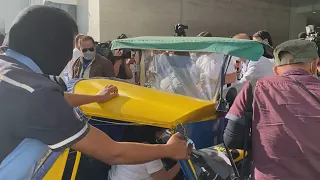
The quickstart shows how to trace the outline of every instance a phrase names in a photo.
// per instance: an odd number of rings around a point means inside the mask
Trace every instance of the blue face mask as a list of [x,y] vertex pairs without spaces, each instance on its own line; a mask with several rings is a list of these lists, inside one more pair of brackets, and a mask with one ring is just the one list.
[[95,52],[87,51],[88,52],[83,52],[83,55],[84,59],[88,60],[92,60],[95,56]]

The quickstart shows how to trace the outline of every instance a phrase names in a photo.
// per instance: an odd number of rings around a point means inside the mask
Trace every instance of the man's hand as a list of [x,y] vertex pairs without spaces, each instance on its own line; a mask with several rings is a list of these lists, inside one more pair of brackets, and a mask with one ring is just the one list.
[[134,58],[130,58],[126,60],[126,64],[128,65],[133,64],[135,63],[135,59]]
[[116,98],[114,97],[118,97],[118,89],[117,87],[112,85],[109,85],[107,86],[101,90],[99,92],[96,96],[97,96],[97,100],[96,102],[100,103],[104,103],[110,100]]
[[115,50],[114,56],[122,56],[123,52],[123,50],[121,50],[117,49],[119,50]]
[[171,137],[167,143],[168,148],[170,148],[171,155],[171,159],[172,158],[176,160],[186,160],[190,158],[189,154],[191,153],[193,147],[192,146],[187,146],[186,141],[187,140],[182,140],[181,137],[180,133],[177,133],[172,136]]

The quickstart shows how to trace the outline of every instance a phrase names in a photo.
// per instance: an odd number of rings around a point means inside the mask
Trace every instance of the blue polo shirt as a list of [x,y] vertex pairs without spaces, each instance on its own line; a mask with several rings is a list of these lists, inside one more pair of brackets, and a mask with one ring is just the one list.
[[[23,180],[32,179],[41,159],[45,157],[51,149],[56,150],[69,146],[73,143],[85,136],[88,131],[88,125],[80,121],[74,116],[72,108],[65,100],[60,86],[49,79],[40,74],[42,73],[41,69],[29,58],[12,50],[8,49],[4,56],[0,54],[0,67],[4,67],[0,71],[0,98],[5,101],[0,102],[1,107],[0,112],[4,118],[0,119],[0,134],[2,138],[2,143],[0,153],[0,179],[9,180]],[[10,103],[7,101],[11,99]]]
[[[14,151],[9,154],[0,164],[0,179],[13,179],[11,180],[20,179],[31,179],[34,170],[36,165],[36,159],[40,159],[49,151],[49,147],[41,142],[37,140],[26,138],[16,147]],[[33,71],[37,73],[42,73],[41,69],[29,58],[18,53],[10,49],[8,49],[5,54],[6,55],[13,58],[22,63],[28,67]],[[25,166],[21,166],[20,162],[26,162]],[[16,172],[18,168],[20,172]]]

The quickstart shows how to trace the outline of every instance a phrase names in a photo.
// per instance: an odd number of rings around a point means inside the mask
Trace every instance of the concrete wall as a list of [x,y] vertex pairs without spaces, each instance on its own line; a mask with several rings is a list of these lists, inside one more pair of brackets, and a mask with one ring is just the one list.
[[306,17],[305,13],[298,13],[298,8],[293,8],[291,9],[290,22],[290,26],[289,37],[290,39],[294,39],[298,38],[298,34],[304,31],[305,31],[305,27],[307,24],[307,15]]
[[[263,29],[268,30],[271,34],[276,45],[277,44],[290,38],[295,38],[298,33],[303,31],[306,21],[306,16],[300,14],[310,9],[309,6],[298,8],[291,8],[287,6],[282,6],[278,4],[270,3],[275,1],[239,0],[141,0],[136,0],[132,1],[124,0],[50,0],[53,2],[71,4],[76,4],[76,18],[80,33],[88,34],[92,36],[98,41],[112,40],[122,33],[132,37],[146,35],[164,35],[169,36],[174,34],[174,24],[181,23],[188,25],[187,36],[194,36],[203,31],[209,31],[215,36],[219,36],[228,37],[241,32],[252,34],[257,31]],[[0,6],[0,32],[2,26],[5,26],[5,30],[8,31],[13,19],[20,10],[31,4],[41,4],[46,0],[13,0],[9,1],[5,0],[0,0],[0,4],[6,4],[6,6]],[[318,9],[318,4],[315,8]]]
[[50,2],[65,4],[76,5],[78,0],[42,0],[45,1],[52,1]]
[[[8,32],[11,26],[14,19],[19,12],[23,9],[29,6],[30,4],[29,0],[9,0],[11,1],[5,0],[0,0],[0,27],[1,25],[0,29],[4,30],[6,34]],[[2,31],[1,33],[3,33]]]
[[86,34],[92,36],[95,40],[99,41],[100,39],[100,17],[101,19],[100,12],[100,2],[105,0],[78,0],[77,7],[77,23],[79,28],[79,32],[83,34]]
[[318,25],[320,24],[320,20],[319,16],[320,12],[320,3],[316,3],[312,5],[306,5],[298,7],[293,7],[291,10],[290,32],[290,38],[297,38],[297,35],[301,32],[305,31],[305,26],[311,24],[307,24],[307,20],[310,19],[314,20],[314,24]]
[[40,5],[44,4],[45,0],[30,0],[30,5]]
[[137,0],[133,1],[121,0],[105,0],[100,2],[101,27],[101,40],[103,41],[113,39],[120,35],[121,33],[125,33],[129,36],[156,35],[173,35],[174,25],[175,23],[179,22],[180,17],[181,5],[180,0]]
[[215,36],[223,36],[228,37],[240,32],[253,33],[262,29],[268,30],[271,34],[276,44],[289,38],[290,16],[290,7],[281,6],[263,1],[249,0],[160,0],[137,0],[133,1],[121,0],[101,0],[100,3],[100,40],[103,41],[113,39],[122,33],[126,33],[130,36],[153,35],[174,35],[173,25],[179,22],[189,25],[187,32],[187,36],[194,36],[203,31],[209,31]]
[[10,30],[12,23],[12,22],[18,13],[23,9],[31,5],[36,5],[43,4],[44,2],[44,0],[0,0],[0,33],[6,33]]

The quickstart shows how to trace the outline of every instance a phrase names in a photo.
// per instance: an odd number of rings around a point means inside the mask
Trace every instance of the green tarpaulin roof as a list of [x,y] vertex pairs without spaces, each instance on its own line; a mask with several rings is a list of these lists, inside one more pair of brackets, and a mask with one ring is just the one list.
[[155,50],[180,51],[208,52],[223,54],[226,54],[254,61],[258,60],[261,56],[265,54],[272,55],[272,48],[266,44],[260,42],[247,40],[241,40],[229,38],[211,37],[179,37],[149,36],[139,37],[124,39],[114,40],[112,43],[112,50],[117,49],[132,49]]

